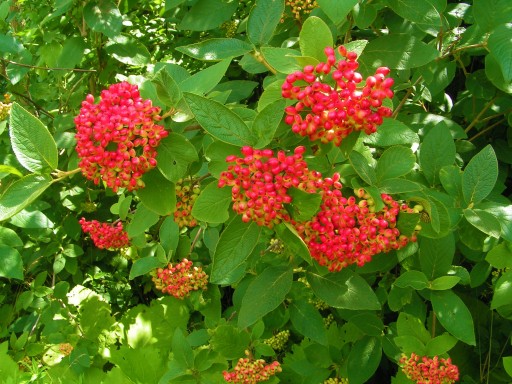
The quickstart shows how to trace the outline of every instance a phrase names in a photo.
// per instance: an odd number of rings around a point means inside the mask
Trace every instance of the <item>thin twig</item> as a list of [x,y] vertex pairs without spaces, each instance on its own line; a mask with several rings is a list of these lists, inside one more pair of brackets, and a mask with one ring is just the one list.
[[252,52],[252,56],[259,62],[265,66],[273,75],[277,74],[277,70],[272,67],[267,61],[261,53],[257,51],[253,51],[255,52]]
[[495,100],[496,100],[497,96],[494,97],[494,98],[490,100],[478,114],[468,126],[465,130],[466,133],[470,131],[474,126],[480,122],[480,117],[493,105]]
[[0,59],[1,60],[6,63],[18,66],[23,67],[34,69],[38,69],[52,71],[62,71],[83,72],[97,72],[97,71],[93,69],[89,69],[67,68],[61,68],[57,67],[53,68],[49,67],[37,66],[20,63],[5,59]]
[[14,91],[11,91],[9,92],[24,99],[29,102],[39,111],[53,120],[54,118],[54,116],[44,109],[38,104],[29,97]]
[[394,111],[392,115],[393,119],[394,117],[395,119],[399,112],[406,102],[408,98],[412,93],[414,88],[423,78],[422,76],[419,76],[417,80],[409,87],[406,93],[395,110]]
[[504,118],[502,119],[479,132],[472,137],[467,140],[470,142],[474,140],[485,133],[489,132],[491,130],[497,126],[505,122],[507,120]]
[[204,228],[200,227],[191,245],[189,252],[189,256],[190,256],[192,252],[195,247],[196,242],[198,241],[203,229]]

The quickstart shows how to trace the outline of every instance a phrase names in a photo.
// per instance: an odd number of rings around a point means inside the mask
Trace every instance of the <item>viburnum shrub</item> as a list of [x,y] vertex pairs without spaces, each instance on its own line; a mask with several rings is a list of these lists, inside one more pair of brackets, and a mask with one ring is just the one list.
[[383,105],[383,100],[393,98],[391,87],[395,81],[387,76],[390,72],[389,68],[379,66],[374,75],[368,77],[363,84],[361,74],[355,70],[359,67],[356,52],[348,52],[344,46],[339,46],[338,51],[342,58],[338,61],[333,47],[325,47],[325,53],[328,59],[315,65],[308,65],[301,71],[297,71],[287,76],[282,86],[282,97],[299,101],[295,105],[286,108],[285,122],[292,126],[293,132],[325,143],[332,142],[339,147],[344,138],[354,131],[362,131],[368,134],[376,132],[378,126],[382,124],[383,118],[391,116],[391,109]]
[[255,384],[260,382],[267,381],[274,375],[282,370],[279,362],[277,361],[268,364],[262,359],[253,359],[249,351],[246,351],[246,358],[240,358],[231,372],[224,371],[223,374],[226,382],[234,383]]
[[270,228],[283,221],[290,221],[291,219],[283,204],[290,204],[292,199],[288,192],[291,187],[300,189],[306,192],[315,192],[321,179],[321,175],[317,172],[309,170],[306,163],[303,159],[305,148],[300,146],[295,149],[293,155],[287,156],[284,151],[279,151],[275,157],[273,150],[267,149],[260,150],[245,146],[240,149],[244,157],[238,157],[234,155],[227,156],[226,161],[230,164],[227,170],[221,173],[218,184],[220,188],[227,186],[232,187],[231,191],[233,204],[232,209],[241,215],[244,222],[254,221],[260,225],[264,225]]
[[95,104],[93,95],[89,94],[82,103],[82,107],[79,114],[75,119],[76,131],[76,150],[80,159],[79,165],[84,176],[96,184],[103,180],[108,187],[116,191],[120,188],[125,188],[130,191],[144,187],[144,183],[141,179],[142,175],[156,166],[157,147],[162,139],[169,134],[162,126],[157,124],[161,119],[159,107],[153,106],[151,100],[141,98],[138,87],[127,82],[120,82],[112,85],[101,93],[99,103]]
[[193,266],[193,262],[185,258],[180,262],[176,264],[171,263],[165,268],[158,268],[155,272],[154,270],[152,279],[155,285],[156,289],[161,290],[163,293],[171,295],[179,299],[183,299],[189,295],[191,291],[204,290],[208,284],[208,275],[204,272],[200,266]]
[[96,220],[87,221],[84,217],[79,220],[83,232],[89,234],[89,235],[95,246],[101,249],[120,249],[130,245],[130,241],[127,233],[124,231],[122,222],[110,223],[100,222]]
[[174,213],[174,219],[180,228],[187,227],[194,227],[197,225],[197,221],[191,214],[194,203],[200,192],[200,185],[191,180],[183,179],[179,179],[175,185],[176,197],[176,209]]
[[450,358],[446,359],[436,356],[432,358],[424,356],[422,358],[413,352],[409,357],[405,355],[402,356],[399,362],[401,368],[407,377],[415,382],[415,384],[452,384],[459,380],[459,371],[457,366],[452,363]]

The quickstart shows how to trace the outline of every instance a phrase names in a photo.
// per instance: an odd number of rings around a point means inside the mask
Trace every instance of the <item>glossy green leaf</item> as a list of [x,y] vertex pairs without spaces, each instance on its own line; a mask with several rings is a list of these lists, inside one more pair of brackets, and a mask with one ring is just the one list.
[[320,17],[310,16],[306,20],[302,26],[299,36],[299,43],[302,56],[307,56],[312,57],[322,62],[326,62],[326,56],[323,50],[327,47],[333,47],[333,39],[331,31],[327,25]]
[[378,188],[379,188],[380,192],[390,194],[390,195],[409,192],[414,192],[422,190],[423,186],[420,184],[406,179],[400,178],[392,178],[381,181]]
[[177,83],[170,73],[167,67],[162,67],[155,75],[152,80],[152,82],[155,86],[158,98],[162,102],[168,107],[176,107],[178,103],[182,96],[181,91]]
[[232,199],[230,188],[218,188],[216,182],[212,182],[203,189],[194,203],[192,210],[192,214],[197,220],[209,223],[222,223],[228,220],[229,216],[229,209]]
[[505,23],[509,23],[512,19],[512,4],[507,0],[473,0],[473,14],[476,22],[480,28],[482,33],[489,32],[497,26]]
[[342,24],[352,9],[358,2],[357,0],[342,0],[344,1],[336,0],[317,0],[318,4],[324,13],[337,25]]
[[375,171],[368,163],[368,160],[360,153],[354,150],[350,152],[349,157],[351,163],[357,173],[366,184],[371,185],[375,185],[377,178]]
[[495,238],[499,238],[501,233],[501,225],[497,218],[492,214],[486,211],[479,209],[468,209],[470,208],[464,210],[464,216],[468,222],[486,234]]
[[306,301],[300,300],[291,302],[288,307],[290,312],[290,320],[294,328],[301,334],[322,345],[327,345],[328,341],[327,334],[322,316],[314,306]]
[[428,279],[423,272],[414,270],[410,270],[403,273],[392,283],[398,287],[403,288],[410,287],[416,290],[421,290],[427,288],[428,284]]
[[452,165],[455,160],[456,151],[455,144],[448,128],[445,124],[438,124],[427,133],[420,147],[419,162],[422,170],[430,185],[434,185],[439,183],[439,173],[442,167]]
[[11,279],[23,280],[24,278],[23,262],[22,257],[19,252],[15,249],[9,246],[5,245],[0,245],[0,260],[3,260],[0,264],[0,277],[5,277]]
[[[500,269],[512,268],[512,252],[509,248],[505,243],[500,243],[488,252],[485,258],[486,261],[495,268]],[[0,240],[1,238],[1,231],[0,233]]]
[[456,276],[441,276],[431,281],[428,288],[432,290],[445,290],[450,289],[457,285],[460,281],[460,277]]
[[299,222],[304,222],[310,220],[319,210],[322,199],[321,194],[313,193],[308,193],[296,188],[292,187],[287,190],[288,195],[292,198],[291,204],[285,206],[286,207],[293,219]]
[[52,182],[50,177],[46,175],[40,175],[30,174],[14,182],[8,186],[0,197],[0,221],[6,220],[19,212],[35,200],[50,186]]
[[187,78],[180,83],[180,88],[183,92],[187,92],[202,95],[211,91],[221,80],[225,75],[228,68],[232,60],[228,58],[223,60],[204,69]]
[[173,182],[176,182],[185,176],[191,163],[198,161],[198,155],[194,146],[182,135],[175,133],[171,133],[159,143],[158,154],[156,158],[158,168],[167,179]]
[[453,234],[450,234],[442,238],[435,239],[425,238],[421,238],[420,241],[419,257],[421,268],[427,277],[427,278],[432,279],[441,276],[446,275],[451,266],[455,251],[455,240]]
[[364,336],[363,338],[355,342],[350,350],[347,361],[347,367],[348,379],[351,384],[364,384],[374,375],[380,363],[382,355],[382,349],[381,338],[370,336]]
[[507,306],[512,304],[512,271],[508,271],[502,274],[495,284],[493,297],[491,303],[491,309],[496,309],[500,307]]
[[58,162],[58,155],[56,143],[48,130],[40,120],[31,114],[17,103],[13,103],[11,108],[9,126],[10,124],[10,137],[12,148],[18,160],[23,167],[30,171],[39,173],[50,172],[57,168]]
[[404,312],[400,312],[398,316],[397,323],[397,332],[399,336],[406,337],[413,337],[419,340],[422,344],[426,344],[431,338],[431,337],[424,324],[420,319],[414,316]]
[[153,170],[143,175],[142,179],[145,183],[145,187],[138,190],[137,195],[144,206],[159,215],[164,216],[171,214],[176,210],[176,203],[175,184],[164,177],[158,169],[153,169]]
[[485,74],[488,80],[497,88],[509,94],[512,94],[512,80],[506,81],[502,72],[502,69],[498,61],[492,53],[485,56]]
[[443,16],[443,12],[446,7],[446,0],[430,0],[419,2],[412,0],[389,0],[388,5],[393,11],[405,19],[413,22],[420,28],[424,30],[430,29],[437,32],[442,26]]
[[505,369],[505,370],[509,376],[512,376],[512,356],[507,356],[503,357],[503,365]]
[[195,2],[188,12],[186,13],[178,26],[179,30],[204,31],[217,28],[224,22],[228,21],[236,10],[239,3],[235,1],[213,0],[200,0]]
[[277,100],[259,111],[255,118],[251,128],[253,135],[257,138],[255,148],[263,148],[271,142],[280,123],[284,114],[285,102],[284,100]]
[[293,279],[293,269],[288,266],[270,266],[258,275],[249,285],[243,297],[238,319],[238,327],[242,329],[251,325],[268,313],[275,309],[282,304],[292,285]]
[[458,340],[450,334],[445,332],[441,335],[435,337],[428,342],[426,346],[426,354],[429,356],[438,356],[443,355],[453,348],[457,344]]
[[200,96],[185,92],[184,97],[199,124],[210,134],[217,139],[229,144],[240,146],[253,144],[255,140],[253,134],[249,128],[239,116],[220,103]]
[[147,274],[153,270],[157,268],[162,267],[165,265],[159,261],[157,257],[149,256],[135,260],[130,270],[129,277],[130,280],[143,275]]
[[213,38],[211,39],[203,40],[197,43],[176,47],[176,50],[196,59],[207,61],[216,61],[234,57],[242,56],[246,53],[251,52],[253,48],[249,43],[235,38]]
[[369,285],[362,277],[348,269],[343,269],[337,273],[333,273],[323,276],[311,270],[307,274],[307,278],[315,295],[327,303],[330,307],[357,310],[376,310],[380,309],[380,304],[377,297]]
[[150,53],[145,45],[140,41],[130,36],[119,35],[108,42],[105,46],[105,51],[115,59],[124,64],[135,66],[144,66],[150,62]]
[[97,1],[92,1],[87,3],[83,9],[83,14],[84,20],[90,28],[94,31],[101,33],[110,38],[118,36],[122,28],[122,16],[115,3],[109,0],[99,0]]
[[221,235],[213,258],[211,275],[210,276],[210,281],[215,284],[230,284],[235,282],[242,277],[246,266],[245,262],[258,242],[262,228],[252,221],[250,224],[243,223],[240,216],[236,216],[224,230]]
[[194,353],[182,330],[180,328],[176,328],[173,335],[172,340],[172,350],[174,359],[178,361],[181,364],[189,368],[190,369],[194,368]]
[[278,237],[284,242],[286,248],[292,255],[300,257],[304,260],[310,265],[312,265],[312,258],[309,250],[303,239],[299,235],[296,230],[291,224],[285,222],[278,225],[274,228]]
[[300,52],[294,49],[275,47],[261,47],[261,53],[269,65],[277,71],[282,73],[289,74],[298,70],[302,70],[303,66],[299,65],[297,58],[300,54]]
[[371,68],[376,68],[382,66],[386,66],[393,69],[409,69],[422,66],[436,59],[439,55],[439,51],[430,45],[426,44],[411,34],[404,34],[402,35],[390,35],[378,37],[367,45],[359,60],[365,66]]
[[284,0],[257,0],[250,13],[247,23],[247,34],[251,43],[257,46],[265,45],[270,41],[274,33],[274,32],[280,21],[284,10]]
[[21,239],[16,232],[9,228],[5,227],[0,227],[0,244],[12,247],[19,247],[23,245],[24,244]]
[[403,146],[392,146],[384,151],[377,162],[376,171],[377,182],[379,183],[385,180],[403,176],[411,172],[416,162],[416,158],[411,149]]
[[494,187],[498,176],[498,162],[494,151],[491,145],[487,145],[476,155],[469,162],[464,170],[462,177],[462,190],[464,198],[467,204],[471,203],[475,204],[487,197]]
[[453,292],[450,290],[446,290],[442,291],[431,291],[431,300],[434,312],[442,326],[453,336],[467,344],[472,345],[476,345],[473,319],[469,310],[462,300]]
[[358,313],[348,319],[349,323],[355,325],[363,334],[371,336],[381,336],[384,329],[384,324],[382,320],[376,313],[370,312],[361,312],[363,313]]
[[132,219],[129,223],[126,228],[128,235],[131,238],[136,236],[142,234],[152,226],[157,223],[160,217],[159,215],[148,208],[142,203],[139,203],[134,214]]
[[87,49],[87,45],[82,37],[77,36],[66,40],[64,44],[61,52],[59,56],[55,65],[60,68],[74,68],[80,64],[84,55],[85,50]]
[[446,192],[450,195],[454,197],[462,197],[462,172],[460,168],[454,165],[450,166],[445,166],[440,169],[439,174],[439,178],[442,185]]

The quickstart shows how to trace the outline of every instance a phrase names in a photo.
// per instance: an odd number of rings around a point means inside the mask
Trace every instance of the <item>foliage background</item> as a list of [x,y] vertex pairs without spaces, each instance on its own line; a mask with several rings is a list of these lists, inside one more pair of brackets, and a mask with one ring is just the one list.
[[[447,1],[377,0],[318,0],[313,12],[295,15],[289,2],[274,0],[157,0],[41,1],[3,0],[0,4],[0,92],[12,95],[11,118],[0,121],[0,221],[0,372],[5,382],[218,383],[223,372],[249,349],[256,356],[280,361],[283,369],[271,382],[314,383],[331,378],[348,378],[350,383],[410,382],[396,367],[401,353],[451,357],[460,370],[462,383],[504,383],[512,381],[512,291],[512,209],[510,202],[512,55],[512,6],[508,0]],[[330,274],[311,260],[299,237],[281,227],[275,231],[242,222],[230,209],[230,192],[215,186],[227,155],[237,154],[243,144],[282,150],[306,145],[308,166],[327,176],[339,171],[348,190],[359,186],[425,207],[419,241],[400,251],[380,255],[363,267]],[[293,134],[282,120],[285,104],[279,90],[287,74],[324,58],[323,47],[343,44],[360,54],[360,70],[364,77],[380,66],[391,67],[394,80],[393,114],[373,136],[352,134],[340,147],[311,143]],[[116,193],[94,185],[72,171],[77,168],[73,121],[86,94],[96,95],[110,84],[124,80],[139,85],[143,96],[172,114],[163,123],[171,133],[159,149],[158,168],[149,174],[143,193]],[[207,290],[182,301],[163,296],[154,289],[149,271],[186,257],[205,267],[211,279]],[[83,216],[104,221],[124,220],[133,245],[123,253],[98,250],[82,234],[77,220]],[[181,229],[173,221],[176,182],[188,176],[201,179],[201,191],[192,214],[200,225]],[[281,350],[275,350],[264,341],[286,329],[291,336]],[[231,127],[245,127],[247,134],[231,140],[224,138]],[[283,251],[268,246],[273,237],[282,240]]]

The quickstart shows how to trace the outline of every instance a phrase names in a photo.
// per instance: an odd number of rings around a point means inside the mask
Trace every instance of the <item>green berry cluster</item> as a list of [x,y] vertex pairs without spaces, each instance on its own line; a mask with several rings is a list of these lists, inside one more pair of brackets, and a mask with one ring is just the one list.
[[322,300],[317,298],[313,299],[310,299],[309,302],[314,305],[317,310],[326,310],[330,308],[328,304]]
[[308,15],[310,14],[313,9],[318,7],[317,0],[286,0],[285,5],[291,7],[291,12],[296,20],[301,21]]
[[322,383],[325,384],[349,384],[349,383],[348,379],[344,378],[329,378]]
[[10,96],[9,94],[5,94],[4,97],[4,102],[0,102],[0,121],[2,121],[6,119],[8,117],[12,104],[10,101]]
[[175,190],[176,196],[176,210],[174,213],[174,220],[180,228],[187,227],[195,227],[197,224],[197,220],[193,217],[191,213],[194,203],[200,192],[200,186],[192,181],[180,179],[176,184]]
[[220,28],[225,31],[225,37],[230,38],[234,37],[236,34],[238,28],[239,22],[239,20],[231,20],[225,22],[221,24]]
[[290,336],[290,331],[288,330],[284,330],[269,338],[265,340],[264,339],[264,343],[268,345],[274,349],[276,351],[280,351],[284,349],[287,342]]
[[333,314],[329,314],[323,319],[325,327],[327,328],[331,325],[334,320],[334,318]]

